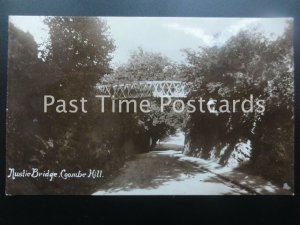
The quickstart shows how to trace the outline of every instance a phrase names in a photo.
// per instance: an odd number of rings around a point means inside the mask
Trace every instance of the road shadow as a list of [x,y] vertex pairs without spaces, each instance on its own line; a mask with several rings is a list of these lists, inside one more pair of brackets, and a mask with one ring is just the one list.
[[[183,174],[187,176],[192,176],[201,173],[205,173],[205,171],[200,170],[198,166],[188,162],[179,161],[176,157],[165,156],[163,155],[159,155],[154,152],[150,152],[148,153],[136,155],[132,160],[126,162],[125,164],[111,180],[106,182],[101,188],[100,190],[111,192],[122,191],[128,191],[134,189],[155,189],[164,183],[168,181],[178,181],[182,179],[181,176]],[[160,152],[163,149],[159,148]]]
[[183,151],[183,148],[185,148],[181,145],[174,144],[164,143],[160,143],[156,145],[153,151],[164,151],[172,149],[172,150],[179,151]]

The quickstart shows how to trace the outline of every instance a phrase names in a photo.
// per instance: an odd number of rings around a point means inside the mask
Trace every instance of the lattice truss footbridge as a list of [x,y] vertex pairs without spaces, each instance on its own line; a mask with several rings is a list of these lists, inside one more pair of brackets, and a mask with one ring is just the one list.
[[137,81],[135,82],[124,83],[118,84],[98,84],[97,87],[99,95],[108,96],[115,99],[136,98],[162,97],[168,97],[185,98],[190,93],[191,89],[191,85],[185,82],[179,81]]

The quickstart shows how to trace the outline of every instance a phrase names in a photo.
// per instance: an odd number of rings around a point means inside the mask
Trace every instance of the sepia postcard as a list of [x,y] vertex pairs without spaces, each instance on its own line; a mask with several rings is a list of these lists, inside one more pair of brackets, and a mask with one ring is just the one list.
[[208,195],[294,195],[294,81],[293,18],[229,18],[165,17],[105,17],[13,16],[9,17],[8,43],[6,149],[6,195]]

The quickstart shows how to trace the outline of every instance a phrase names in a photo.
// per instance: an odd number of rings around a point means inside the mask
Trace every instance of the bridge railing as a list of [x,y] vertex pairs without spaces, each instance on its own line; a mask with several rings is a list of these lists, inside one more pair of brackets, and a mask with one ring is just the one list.
[[185,82],[179,81],[137,81],[135,82],[118,84],[96,85],[100,95],[104,95],[119,99],[124,98],[135,98],[158,97],[172,97],[185,98],[190,91],[190,85]]

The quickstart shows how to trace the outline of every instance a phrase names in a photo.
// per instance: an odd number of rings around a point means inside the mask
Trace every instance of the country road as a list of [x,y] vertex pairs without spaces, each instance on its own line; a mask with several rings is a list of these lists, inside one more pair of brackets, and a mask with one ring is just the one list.
[[129,161],[125,163],[124,167],[120,169],[116,176],[110,178],[94,195],[233,195],[237,195],[244,194],[248,195],[255,194],[290,194],[288,191],[284,190],[257,176],[252,176],[223,167],[215,163],[208,161],[192,157],[188,157],[182,154],[183,144],[183,134],[177,134],[162,142],[156,147],[155,151],[143,154],[139,154]]

